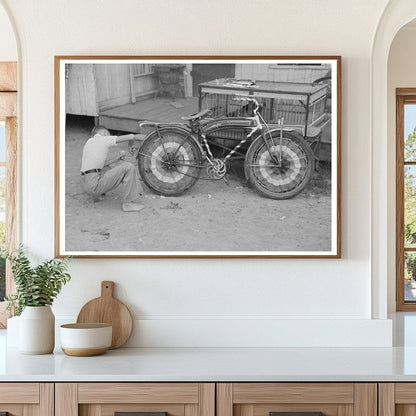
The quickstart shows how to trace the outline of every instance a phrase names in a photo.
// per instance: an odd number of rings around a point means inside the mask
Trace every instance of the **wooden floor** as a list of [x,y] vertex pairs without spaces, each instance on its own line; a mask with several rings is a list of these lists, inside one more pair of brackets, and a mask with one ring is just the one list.
[[128,104],[104,111],[99,114],[99,124],[103,125],[112,130],[115,130],[139,133],[139,122],[147,120],[151,121],[168,122],[181,122],[181,116],[188,115],[198,111],[198,97],[186,98],[157,97],[152,98],[132,104]]

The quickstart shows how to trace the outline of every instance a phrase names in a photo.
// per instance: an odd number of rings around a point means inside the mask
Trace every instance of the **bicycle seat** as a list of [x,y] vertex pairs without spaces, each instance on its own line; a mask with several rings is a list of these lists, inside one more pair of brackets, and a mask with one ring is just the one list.
[[187,116],[183,116],[180,118],[186,121],[192,121],[203,118],[211,114],[212,112],[211,110],[207,109],[203,110],[201,110],[201,111]]

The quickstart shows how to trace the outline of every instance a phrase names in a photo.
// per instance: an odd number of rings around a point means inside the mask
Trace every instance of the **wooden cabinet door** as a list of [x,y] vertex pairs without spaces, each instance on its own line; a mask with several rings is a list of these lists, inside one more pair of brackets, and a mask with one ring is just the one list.
[[17,416],[54,416],[54,387],[53,383],[0,383],[0,415]]
[[132,416],[136,414],[140,416],[215,416],[215,384],[211,383],[56,383],[55,388],[55,416],[113,416],[118,413],[125,413]]
[[416,383],[379,383],[379,416],[416,416]]
[[219,383],[217,387],[217,416],[377,416],[377,383],[233,383]]

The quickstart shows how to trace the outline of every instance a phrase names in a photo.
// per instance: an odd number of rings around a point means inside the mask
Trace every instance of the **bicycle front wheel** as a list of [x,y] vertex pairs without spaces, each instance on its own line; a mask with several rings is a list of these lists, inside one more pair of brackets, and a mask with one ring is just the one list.
[[151,189],[157,193],[169,196],[176,196],[181,194],[193,186],[199,177],[202,166],[202,154],[199,145],[193,137],[185,131],[173,129],[160,129],[149,134],[141,146],[138,157],[138,167],[141,177],[146,185]]
[[289,135],[286,131],[280,142],[280,133],[271,139],[259,136],[251,145],[247,152],[245,160],[245,174],[251,185],[262,195],[274,199],[288,199],[300,193],[306,186],[309,182],[313,174],[314,164],[314,156],[310,147],[302,138],[295,135]]

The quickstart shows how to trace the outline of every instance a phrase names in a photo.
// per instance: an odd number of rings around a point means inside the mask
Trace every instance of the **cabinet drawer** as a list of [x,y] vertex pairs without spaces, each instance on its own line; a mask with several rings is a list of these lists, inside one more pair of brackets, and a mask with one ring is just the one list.
[[416,383],[379,383],[379,416],[412,416],[416,415]]
[[61,383],[55,385],[56,416],[88,416],[92,415],[109,416],[120,414],[146,416],[215,416],[215,384],[211,383]]
[[0,403],[11,403],[34,404],[38,404],[40,400],[39,383],[0,383]]
[[377,416],[377,385],[373,383],[233,383],[222,383],[217,385],[217,416],[333,416]]
[[199,385],[196,383],[183,384],[179,383],[115,383],[108,384],[98,383],[80,383],[78,386],[78,402],[81,403],[188,403],[197,404],[199,401]]
[[54,416],[54,407],[53,384],[46,383],[0,383],[0,415],[17,416],[35,415],[50,416]]

